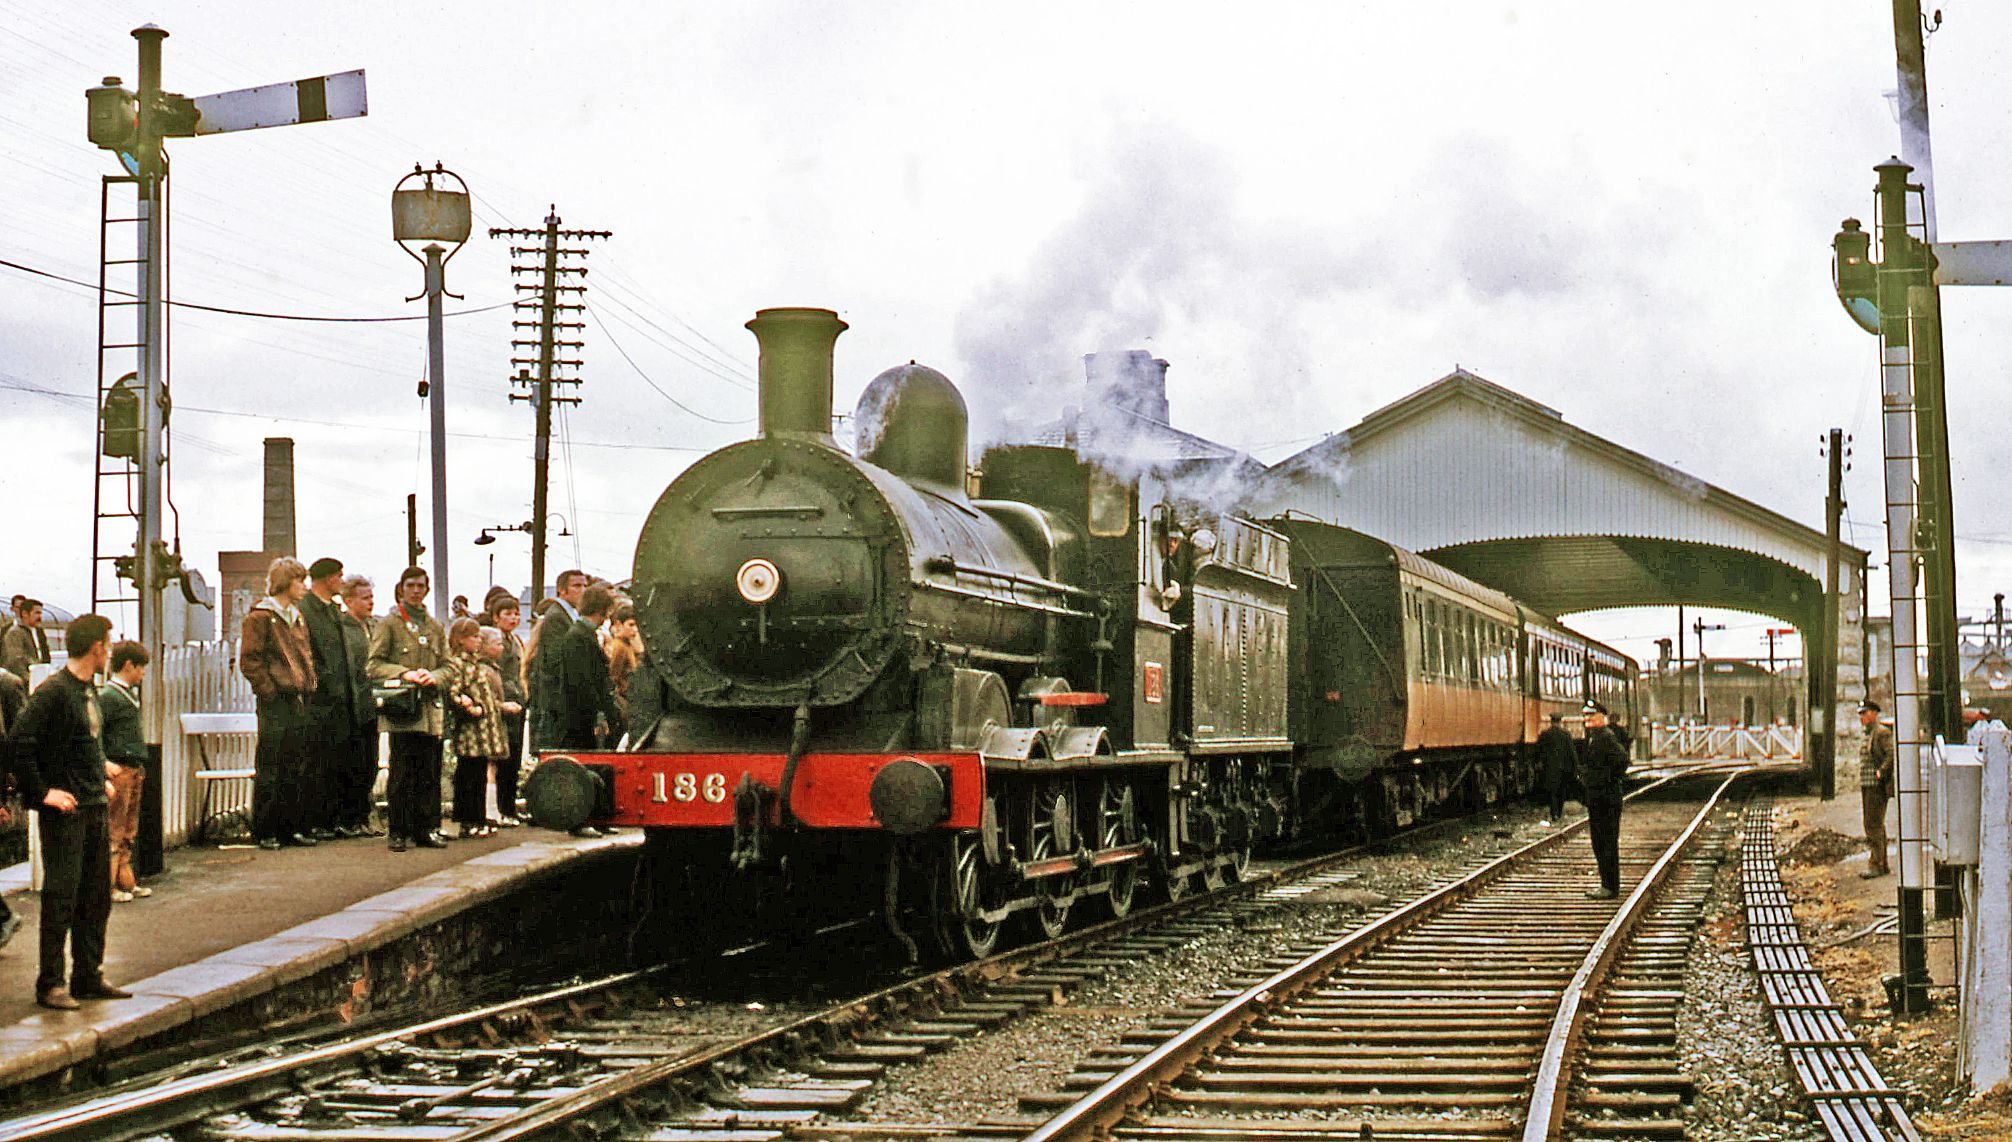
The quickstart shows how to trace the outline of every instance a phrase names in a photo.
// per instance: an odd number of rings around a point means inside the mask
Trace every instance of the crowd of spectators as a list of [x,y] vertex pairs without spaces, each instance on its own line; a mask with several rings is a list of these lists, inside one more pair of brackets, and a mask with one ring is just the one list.
[[[522,604],[505,589],[493,588],[478,613],[457,596],[446,624],[427,610],[429,575],[415,566],[398,575],[390,608],[377,614],[372,583],[328,557],[307,565],[287,556],[270,564],[265,595],[250,608],[239,631],[238,668],[254,692],[257,722],[251,823],[259,848],[313,847],[331,840],[385,836],[391,852],[448,845],[443,814],[463,839],[518,825],[518,777],[527,748],[591,749],[620,737],[627,688],[643,650],[632,607],[609,587],[574,569],[561,574],[527,640],[521,637]],[[150,662],[144,645],[113,639],[111,622],[92,614],[71,621],[63,634],[68,659],[30,691],[32,670],[51,661],[40,601],[16,595],[0,624],[0,751],[9,798],[0,798],[0,828],[11,822],[14,799],[37,812],[43,874],[37,1002],[68,1011],[84,1000],[127,997],[100,974],[110,906],[153,895],[135,876],[132,857],[149,752],[141,728],[141,693]],[[374,823],[381,740],[389,743],[382,829]],[[0,946],[22,926],[0,898]],[[452,756],[452,804],[442,805],[443,763]]]

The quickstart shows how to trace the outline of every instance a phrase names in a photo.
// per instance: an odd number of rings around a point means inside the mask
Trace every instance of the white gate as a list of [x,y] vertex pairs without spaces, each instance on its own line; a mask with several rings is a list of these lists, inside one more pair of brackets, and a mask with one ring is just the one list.
[[205,785],[217,786],[209,791],[211,814],[231,810],[250,812],[250,781],[200,782],[190,776],[197,769],[252,769],[254,742],[250,737],[207,735],[200,739],[183,733],[180,715],[187,713],[250,713],[256,708],[250,685],[236,669],[236,642],[213,642],[165,649],[158,670],[151,672],[149,684],[160,687],[165,705],[161,775],[164,845],[184,845],[202,814]]
[[1770,724],[1757,726],[1657,725],[1652,727],[1652,755],[1658,758],[1708,759],[1793,759],[1802,757],[1802,727]]

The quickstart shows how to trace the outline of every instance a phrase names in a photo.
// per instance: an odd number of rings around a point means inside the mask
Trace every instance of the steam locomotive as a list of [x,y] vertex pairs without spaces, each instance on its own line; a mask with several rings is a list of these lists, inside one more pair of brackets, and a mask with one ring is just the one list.
[[880,373],[859,399],[856,456],[831,436],[832,346],[846,325],[827,309],[764,309],[747,325],[760,342],[760,436],[706,455],[665,488],[638,538],[632,590],[648,654],[632,683],[628,749],[544,755],[526,791],[537,821],[565,829],[587,821],[643,828],[650,906],[681,924],[809,900],[855,899],[880,913],[913,955],[923,940],[951,958],[988,955],[1018,922],[1053,936],[1082,908],[1123,916],[1146,890],[1171,898],[1243,875],[1255,847],[1313,833],[1376,834],[1451,808],[1486,804],[1527,791],[1534,780],[1528,749],[1546,715],[1596,697],[1631,723],[1636,664],[1508,597],[1371,536],[1305,518],[1252,519],[1196,500],[1180,464],[1125,464],[1072,444],[996,446],[969,472],[966,402],[944,374],[912,362]]

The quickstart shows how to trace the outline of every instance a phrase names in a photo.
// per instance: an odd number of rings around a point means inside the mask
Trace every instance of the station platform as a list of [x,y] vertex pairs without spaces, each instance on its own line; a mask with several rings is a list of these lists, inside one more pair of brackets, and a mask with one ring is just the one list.
[[[447,848],[391,853],[382,837],[329,841],[311,848],[189,847],[169,851],[164,874],[147,880],[153,896],[112,905],[104,978],[135,993],[129,1000],[84,1001],[79,1012],[48,1011],[33,1002],[38,955],[39,896],[21,886],[5,898],[24,926],[0,954],[0,1090],[83,1064],[357,960],[420,930],[502,897],[527,882],[595,853],[640,846],[639,831],[590,841],[528,826],[501,830],[487,838],[452,841]],[[333,1003],[336,1019],[352,1014],[324,981],[319,996],[304,997],[309,1011]],[[359,1012],[370,1004],[370,971],[353,968],[354,1002]]]

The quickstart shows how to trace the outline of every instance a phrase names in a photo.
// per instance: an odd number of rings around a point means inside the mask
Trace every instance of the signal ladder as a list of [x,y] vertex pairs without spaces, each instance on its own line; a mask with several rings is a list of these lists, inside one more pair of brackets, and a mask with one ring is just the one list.
[[[138,460],[144,424],[139,372],[146,347],[146,326],[142,297],[148,270],[138,196],[140,179],[126,175],[102,177],[101,192],[97,341],[96,436],[94,472],[91,612],[111,617],[120,630],[137,631],[139,598],[130,572],[140,533],[140,494]],[[113,256],[120,248],[136,256]]]

